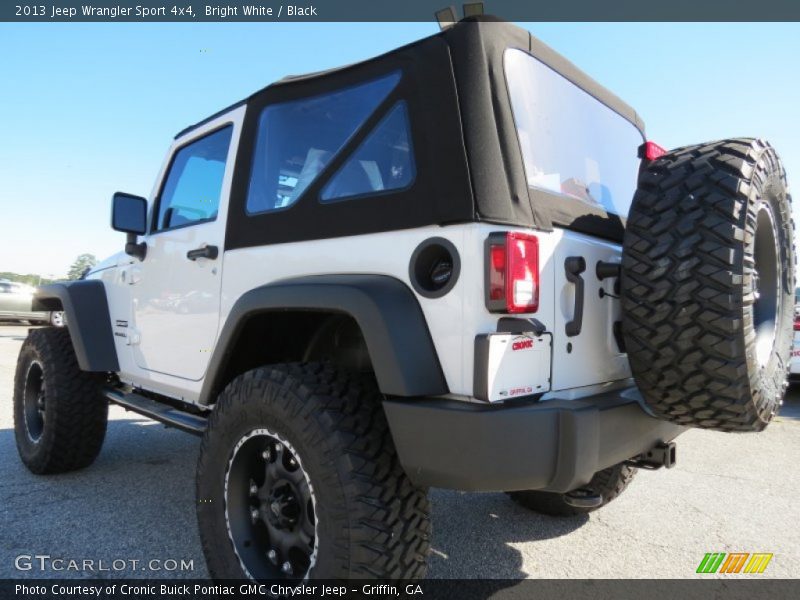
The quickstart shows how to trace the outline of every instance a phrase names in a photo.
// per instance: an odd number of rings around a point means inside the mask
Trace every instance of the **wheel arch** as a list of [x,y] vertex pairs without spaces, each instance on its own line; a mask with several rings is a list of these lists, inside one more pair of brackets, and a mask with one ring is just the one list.
[[39,287],[34,295],[32,311],[62,311],[66,314],[69,332],[80,370],[92,372],[112,372],[120,370],[110,320],[110,316],[105,288],[101,281],[91,280],[79,280],[70,282],[54,283]]
[[447,394],[448,388],[424,315],[413,292],[400,280],[384,275],[321,275],[289,279],[252,289],[241,296],[233,306],[223,326],[211,358],[199,399],[200,404],[211,405],[217,395],[237,372],[232,363],[238,349],[242,348],[249,332],[279,322],[290,329],[294,322],[302,328],[293,348],[289,340],[284,356],[275,355],[276,362],[283,360],[307,360],[313,344],[315,335],[330,317],[340,316],[355,322],[366,346],[368,357],[382,393],[392,396],[410,397]]

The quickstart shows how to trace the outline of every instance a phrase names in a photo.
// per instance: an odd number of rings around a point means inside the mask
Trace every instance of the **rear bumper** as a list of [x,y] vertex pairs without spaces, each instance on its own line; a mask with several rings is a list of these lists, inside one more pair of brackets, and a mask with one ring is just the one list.
[[629,388],[575,400],[551,400],[543,402],[507,405],[487,405],[437,399],[386,400],[384,407],[401,463],[412,481],[418,485],[474,491],[506,491],[532,489],[566,492],[588,483],[595,472],[643,453],[658,443],[671,441],[687,428],[651,417],[641,409],[637,388]]

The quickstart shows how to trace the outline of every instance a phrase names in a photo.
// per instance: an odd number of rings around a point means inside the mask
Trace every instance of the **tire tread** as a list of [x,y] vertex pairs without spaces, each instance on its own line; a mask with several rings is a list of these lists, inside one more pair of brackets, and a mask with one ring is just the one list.
[[[746,248],[754,236],[757,201],[769,181],[779,181],[776,222],[789,242],[780,258],[794,297],[794,257],[790,197],[786,190],[785,172],[774,150],[766,141],[743,138],[713,142],[676,149],[646,166],[640,175],[639,185],[626,225],[622,265],[623,334],[633,374],[646,403],[658,417],[683,425],[726,431],[757,431],[763,429],[776,413],[785,389],[791,338],[781,338],[775,352],[777,367],[763,376],[754,365],[754,336],[751,329],[754,298]],[[784,314],[781,327],[790,327]]]
[[[414,579],[424,577],[431,530],[429,501],[426,490],[413,485],[401,467],[381,405],[381,397],[373,378],[342,372],[325,363],[289,363],[254,369],[236,378],[222,393],[210,419],[208,431],[202,442],[199,470],[204,468],[202,457],[213,450],[214,431],[229,424],[254,400],[281,404],[281,411],[300,426],[295,432],[310,445],[337,448],[338,452],[328,452],[324,471],[327,485],[344,490],[336,503],[327,508],[341,526],[341,535],[335,540],[337,572],[324,574],[333,578],[369,578]],[[219,540],[205,534],[201,522],[201,537],[206,558],[219,551]]]
[[[100,392],[101,378],[97,374],[84,372],[79,368],[68,329],[47,327],[30,331],[21,349],[15,377],[14,402],[15,434],[21,457],[31,471],[38,474],[50,474],[67,472],[89,466],[100,452],[105,436],[107,425],[108,404],[102,397]],[[22,398],[28,366],[33,359],[39,360],[43,368],[45,380],[47,421],[39,443],[32,447],[27,437],[22,409]]]

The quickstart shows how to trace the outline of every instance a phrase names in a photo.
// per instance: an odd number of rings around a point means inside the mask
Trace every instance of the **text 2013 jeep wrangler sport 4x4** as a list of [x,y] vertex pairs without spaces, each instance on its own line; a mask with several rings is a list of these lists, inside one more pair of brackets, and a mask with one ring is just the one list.
[[198,523],[209,571],[214,578],[411,578],[424,576],[431,532],[427,487],[504,491],[523,506],[555,515],[595,510],[621,493],[637,469],[673,465],[675,438],[689,426],[739,432],[763,430],[783,400],[791,342],[795,263],[790,205],[782,164],[767,142],[734,138],[665,152],[645,138],[643,122],[630,107],[521,28],[483,17],[467,19],[433,36],[374,59],[337,70],[282,80],[177,135],[149,200],[122,193],[113,198],[112,227],[128,234],[125,251],[101,263],[82,281],[46,286],[37,293],[36,309],[66,311],[68,327],[32,330],[20,352],[14,391],[16,439],[21,459],[34,473],[55,473],[88,466],[101,450],[109,401],[203,436],[197,474]]

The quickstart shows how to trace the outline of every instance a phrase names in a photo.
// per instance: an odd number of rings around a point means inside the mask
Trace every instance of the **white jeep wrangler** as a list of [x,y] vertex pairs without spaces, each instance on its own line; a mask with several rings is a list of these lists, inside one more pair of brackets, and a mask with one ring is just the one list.
[[69,327],[32,330],[20,352],[14,391],[16,440],[23,462],[35,473],[59,473],[88,466],[101,450],[109,401],[203,437],[197,473],[197,516],[208,569],[214,578],[414,578],[424,576],[431,532],[427,487],[505,491],[525,507],[551,514],[574,514],[599,508],[622,492],[637,468],[671,467],[675,460],[674,439],[688,427],[755,432],[767,426],[783,399],[792,339],[794,272],[793,224],[783,168],[770,145],[751,139],[726,140],[665,152],[645,139],[643,122],[630,107],[521,28],[483,17],[464,20],[440,33],[355,66],[280,81],[176,135],[149,201],[126,193],[113,196],[112,228],[127,233],[126,250],[95,267],[83,281],[45,286],[37,295],[36,310],[65,310]]

